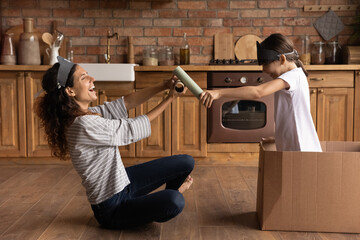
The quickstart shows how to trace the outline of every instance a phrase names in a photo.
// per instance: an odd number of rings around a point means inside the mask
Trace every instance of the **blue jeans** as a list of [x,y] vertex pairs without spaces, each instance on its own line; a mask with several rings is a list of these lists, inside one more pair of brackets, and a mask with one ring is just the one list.
[[[158,159],[148,162],[126,168],[126,171],[130,180],[130,184],[121,191],[110,198],[99,204],[92,206],[95,217],[101,226],[106,228],[119,229],[134,227],[152,222],[165,222],[178,215],[183,210],[185,203],[184,196],[177,190],[194,168],[194,159],[188,155],[175,155]],[[158,188],[163,184],[167,184],[165,190],[149,194],[149,193]]]

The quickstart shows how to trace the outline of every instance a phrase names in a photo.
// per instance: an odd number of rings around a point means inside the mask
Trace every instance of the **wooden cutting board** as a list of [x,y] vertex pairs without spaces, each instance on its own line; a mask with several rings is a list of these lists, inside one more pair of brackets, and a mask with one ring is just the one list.
[[238,40],[235,45],[234,51],[237,58],[237,59],[241,60],[246,59],[257,59],[257,54],[256,41],[257,41],[261,42],[263,40],[261,38],[255,35],[248,34],[243,36],[239,39]]
[[233,34],[231,33],[216,33],[214,37],[214,59],[234,59],[234,45]]

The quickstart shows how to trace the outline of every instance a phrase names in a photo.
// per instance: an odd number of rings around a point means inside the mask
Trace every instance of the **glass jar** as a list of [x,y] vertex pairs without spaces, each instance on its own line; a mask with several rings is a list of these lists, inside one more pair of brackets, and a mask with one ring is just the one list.
[[5,33],[3,37],[2,45],[1,58],[1,64],[6,65],[16,65],[16,56],[14,44],[12,38],[14,34],[12,33],[7,34]]
[[159,65],[162,66],[170,66],[174,65],[174,61],[173,52],[172,48],[167,46],[165,46],[160,50],[159,57]]
[[155,48],[153,47],[146,47],[143,52],[143,65],[146,66],[157,66],[158,64],[158,54]]
[[314,64],[324,64],[325,62],[325,56],[324,45],[325,43],[321,41],[316,41],[318,42],[314,42],[312,47],[311,54],[311,63]]
[[325,49],[325,63],[328,64],[334,64],[339,63],[339,58],[340,48],[337,41],[331,41],[333,42],[328,42]]
[[301,37],[301,45],[300,60],[301,60],[303,64],[310,64],[311,60],[310,47],[310,43],[309,36],[307,35]]

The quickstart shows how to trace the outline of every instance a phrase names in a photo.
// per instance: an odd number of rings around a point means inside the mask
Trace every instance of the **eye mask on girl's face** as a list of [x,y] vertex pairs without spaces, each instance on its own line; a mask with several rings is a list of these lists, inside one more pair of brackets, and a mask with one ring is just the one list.
[[279,60],[279,58],[280,54],[277,52],[273,50],[266,49],[261,47],[260,43],[257,40],[257,57],[258,65],[262,65],[273,61]]

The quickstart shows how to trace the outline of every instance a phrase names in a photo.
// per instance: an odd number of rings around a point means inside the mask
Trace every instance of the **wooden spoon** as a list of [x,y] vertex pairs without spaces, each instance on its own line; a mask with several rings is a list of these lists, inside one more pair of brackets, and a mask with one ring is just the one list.
[[52,47],[53,41],[53,37],[50,33],[46,32],[42,34],[42,40],[51,47]]

